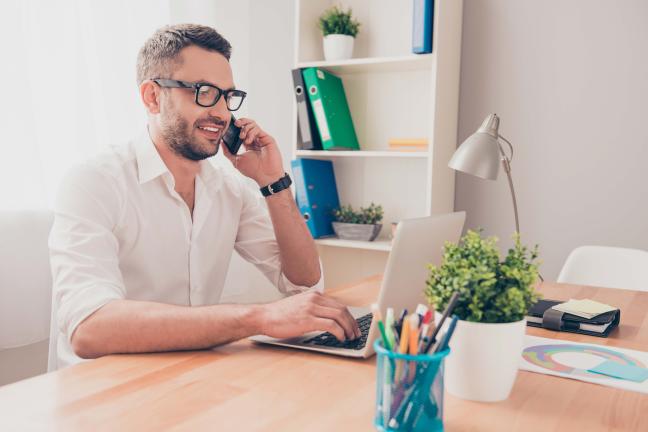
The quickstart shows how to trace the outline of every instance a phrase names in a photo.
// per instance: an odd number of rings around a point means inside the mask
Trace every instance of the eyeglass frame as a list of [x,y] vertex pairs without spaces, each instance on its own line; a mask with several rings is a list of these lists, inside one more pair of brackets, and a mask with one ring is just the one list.
[[[216,105],[224,94],[225,96],[226,106],[229,112],[237,111],[242,105],[247,95],[247,92],[237,89],[232,89],[224,90],[212,84],[201,82],[191,82],[179,80],[158,78],[155,78],[150,80],[163,88],[179,88],[194,89],[195,93],[195,103],[202,107],[211,107]],[[211,105],[204,105],[198,102],[199,94],[201,87],[210,87],[215,89],[219,92],[214,101]],[[240,105],[235,109],[230,109],[228,103],[228,95],[232,93],[239,93],[236,95],[242,97]]]

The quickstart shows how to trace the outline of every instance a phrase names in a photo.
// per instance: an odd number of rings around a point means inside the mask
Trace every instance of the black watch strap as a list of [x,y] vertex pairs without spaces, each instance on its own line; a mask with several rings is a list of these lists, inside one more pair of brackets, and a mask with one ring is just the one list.
[[264,197],[270,196],[290,187],[292,183],[292,181],[289,175],[286,172],[285,175],[277,181],[269,185],[259,188]]

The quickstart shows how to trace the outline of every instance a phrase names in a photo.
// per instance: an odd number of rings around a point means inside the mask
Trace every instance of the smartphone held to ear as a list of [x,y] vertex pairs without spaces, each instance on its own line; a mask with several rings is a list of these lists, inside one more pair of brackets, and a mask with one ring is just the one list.
[[236,155],[243,141],[240,138],[241,129],[235,125],[236,118],[232,116],[230,123],[222,138],[224,143],[227,147],[229,151],[232,155]]

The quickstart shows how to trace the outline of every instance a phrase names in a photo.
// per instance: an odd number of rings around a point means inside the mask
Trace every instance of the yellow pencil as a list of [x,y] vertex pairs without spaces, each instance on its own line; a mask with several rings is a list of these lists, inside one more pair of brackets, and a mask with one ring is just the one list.
[[[399,354],[406,354],[408,349],[409,336],[410,332],[410,326],[409,321],[406,317],[403,321],[403,324],[400,337]],[[399,383],[402,374],[402,370],[404,361],[399,359],[397,362],[395,376],[395,382]]]
[[[416,355],[418,351],[419,323],[419,319],[418,315],[414,313],[415,314],[411,314],[408,320],[410,324],[409,334],[410,338],[409,345],[409,354]],[[416,371],[416,367],[415,362],[410,362],[409,369],[408,380],[410,383],[413,382]]]

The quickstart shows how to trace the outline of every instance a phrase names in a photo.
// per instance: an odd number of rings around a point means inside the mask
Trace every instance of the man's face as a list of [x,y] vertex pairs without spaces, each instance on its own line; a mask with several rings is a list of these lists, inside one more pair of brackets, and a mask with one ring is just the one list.
[[[195,103],[195,90],[182,88],[168,88],[163,90],[160,99],[160,127],[162,136],[171,149],[177,154],[187,159],[198,161],[215,155],[218,151],[220,139],[229,123],[231,115],[227,108],[225,97],[221,96],[216,105],[209,107],[202,107]],[[191,82],[212,84],[223,90],[234,88],[232,72],[229,62],[219,53],[210,51],[194,46],[189,46],[180,51],[180,57],[183,62],[175,67],[171,77],[162,77],[177,80]]]

